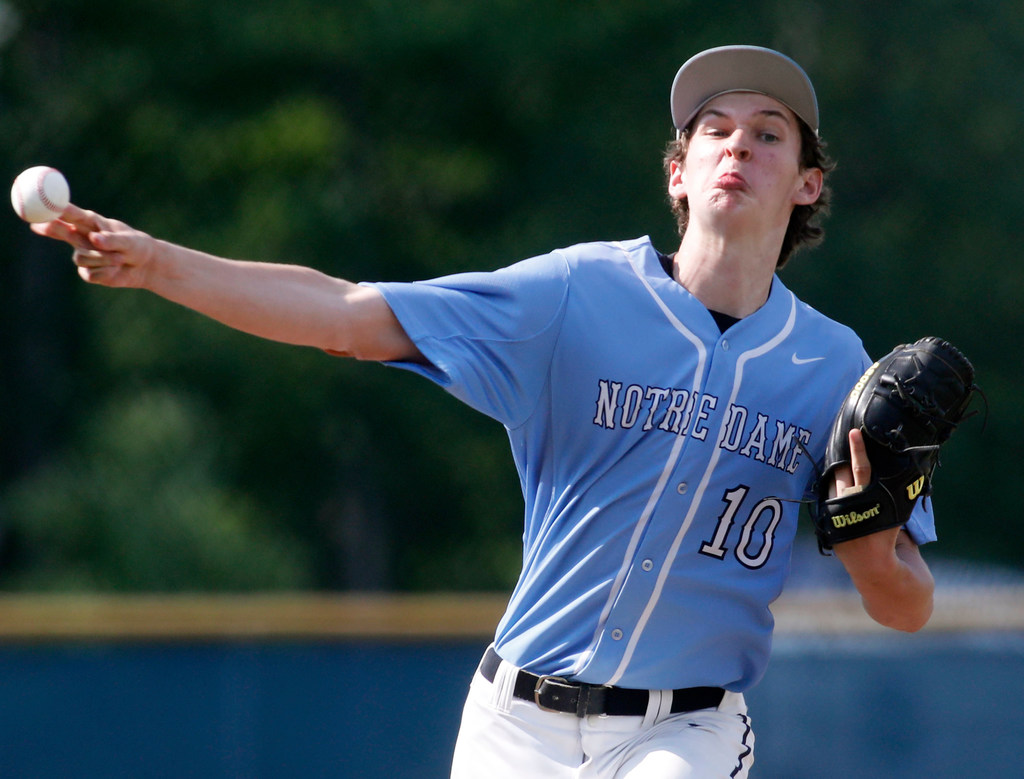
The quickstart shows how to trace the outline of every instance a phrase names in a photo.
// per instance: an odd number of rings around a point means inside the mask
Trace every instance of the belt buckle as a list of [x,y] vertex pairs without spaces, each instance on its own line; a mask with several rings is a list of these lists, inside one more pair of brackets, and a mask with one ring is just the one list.
[[[607,690],[611,689],[611,685],[595,685],[571,682],[560,676],[545,675],[538,678],[534,688],[534,703],[543,711],[555,713],[564,713],[573,714],[580,718],[584,718],[592,713],[603,713],[604,702]],[[546,706],[541,702],[541,696],[546,684],[550,684],[554,688],[564,691],[567,705],[561,708],[554,708]],[[595,705],[603,711],[592,712],[591,707]]]
[[538,677],[537,681],[534,688],[534,703],[543,711],[554,713],[567,713],[561,710],[545,706],[540,699],[541,693],[543,688],[546,683],[559,683],[565,687],[573,686],[560,677],[552,675],[544,675]]

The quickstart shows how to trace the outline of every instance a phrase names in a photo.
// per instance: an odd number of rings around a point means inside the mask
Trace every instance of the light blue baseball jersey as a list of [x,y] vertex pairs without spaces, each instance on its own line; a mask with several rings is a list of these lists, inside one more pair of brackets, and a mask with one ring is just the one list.
[[[427,376],[470,405],[501,422],[507,428],[526,503],[523,570],[497,631],[495,645],[505,660],[539,674],[558,675],[590,683],[654,689],[715,685],[742,692],[762,677],[770,650],[773,618],[769,608],[786,582],[801,500],[807,497],[837,407],[870,362],[856,334],[803,304],[775,277],[768,300],[758,311],[721,332],[707,308],[668,275],[648,238],[626,242],[583,244],[524,261],[494,272],[460,274],[423,282],[374,284],[432,366],[400,364]],[[920,507],[907,527],[918,544],[935,538],[930,508]]]

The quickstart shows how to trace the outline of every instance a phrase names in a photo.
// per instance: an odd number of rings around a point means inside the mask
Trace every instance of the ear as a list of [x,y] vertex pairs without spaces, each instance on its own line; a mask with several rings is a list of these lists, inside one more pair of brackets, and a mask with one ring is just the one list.
[[670,165],[668,185],[668,194],[674,200],[679,200],[687,198],[685,177],[683,165],[676,161],[672,161]]
[[810,205],[816,202],[820,196],[823,186],[824,175],[821,169],[816,167],[811,167],[800,172],[800,185],[794,197],[794,205]]

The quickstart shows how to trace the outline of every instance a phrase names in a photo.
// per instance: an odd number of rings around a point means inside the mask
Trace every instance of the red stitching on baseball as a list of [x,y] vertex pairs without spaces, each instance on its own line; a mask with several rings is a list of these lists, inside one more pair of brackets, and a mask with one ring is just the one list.
[[48,168],[40,172],[36,183],[37,193],[42,203],[48,210],[59,214],[62,210],[48,198],[45,192],[44,185],[45,179],[47,175],[52,172],[58,172],[52,168]]

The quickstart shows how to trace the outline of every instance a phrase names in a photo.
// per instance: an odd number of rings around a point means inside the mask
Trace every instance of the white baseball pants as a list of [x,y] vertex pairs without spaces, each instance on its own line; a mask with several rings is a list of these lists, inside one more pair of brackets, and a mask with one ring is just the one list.
[[583,719],[570,714],[548,712],[512,695],[513,682],[518,669],[503,661],[492,684],[477,672],[471,684],[453,760],[451,779],[745,779],[753,762],[754,739],[742,694],[727,692],[719,708],[670,715],[670,695],[654,691],[646,716],[590,716]]

